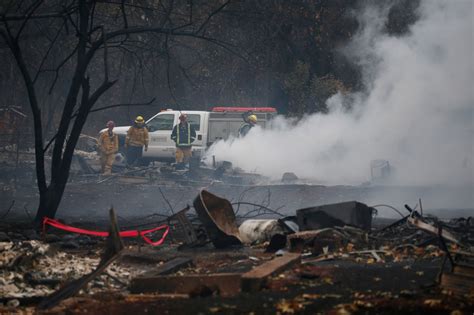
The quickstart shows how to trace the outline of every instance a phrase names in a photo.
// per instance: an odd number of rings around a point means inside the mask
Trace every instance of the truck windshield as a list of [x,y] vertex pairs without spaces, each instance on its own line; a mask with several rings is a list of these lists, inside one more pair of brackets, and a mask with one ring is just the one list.
[[149,129],[154,131],[159,130],[173,130],[174,114],[162,114],[164,115],[159,115],[157,116],[147,123],[147,125]]
[[188,122],[194,127],[195,131],[199,131],[200,129],[200,117],[202,117],[198,114],[189,114],[188,117]]

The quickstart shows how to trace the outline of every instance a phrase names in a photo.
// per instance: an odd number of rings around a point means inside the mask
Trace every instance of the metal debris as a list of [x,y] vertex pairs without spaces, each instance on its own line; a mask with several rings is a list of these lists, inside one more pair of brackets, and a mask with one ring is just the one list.
[[223,198],[218,197],[205,190],[202,190],[193,202],[194,207],[207,232],[210,239],[216,248],[223,248],[235,245],[243,245],[239,234],[239,230],[236,223],[236,219],[234,211],[229,201]]
[[198,238],[195,230],[193,226],[189,220],[186,215],[187,211],[189,211],[190,207],[188,205],[187,207],[179,211],[168,218],[168,224],[171,225],[173,221],[177,221],[180,227],[181,227],[182,233],[184,236],[185,241],[188,246],[192,246],[197,244],[198,242]]
[[270,240],[274,235],[279,234],[287,234],[290,232],[286,226],[276,219],[249,219],[251,220],[246,220],[239,226],[239,230],[240,238],[243,243],[250,244],[256,244],[265,242]]
[[[245,240],[246,246],[215,251],[211,246],[184,246],[181,252],[182,241],[192,244],[196,239],[192,233],[197,231],[192,214],[186,215],[188,207],[168,218],[177,230],[191,231],[158,250],[128,251],[127,260],[120,260],[124,264],[133,264],[138,258],[140,263],[134,266],[134,270],[112,265],[110,270],[90,282],[80,297],[63,301],[58,309],[66,310],[73,304],[77,310],[100,311],[103,302],[91,310],[82,303],[101,300],[103,295],[109,297],[108,305],[127,312],[137,307],[146,308],[163,304],[163,309],[174,311],[173,299],[180,297],[179,309],[184,309],[180,302],[195,306],[190,297],[234,297],[228,301],[235,307],[242,299],[258,297],[246,292],[259,292],[258,298],[263,297],[271,311],[290,312],[294,311],[313,312],[321,300],[353,299],[352,309],[367,310],[380,301],[421,299],[421,304],[430,309],[445,303],[441,296],[467,301],[473,294],[473,269],[471,265],[474,255],[474,225],[470,218],[444,221],[428,216],[424,217],[413,210],[401,220],[380,229],[355,227],[347,224],[340,218],[330,218],[343,222],[329,227],[298,232],[300,226],[289,226],[291,222],[281,225],[286,220],[248,220],[237,233],[235,214],[229,202],[203,190],[195,201],[196,211],[215,247],[221,248],[229,246],[228,240]],[[68,275],[51,272],[56,266],[38,268],[47,257],[59,261],[56,256],[63,257],[62,264],[70,268],[72,279],[92,271],[100,259],[79,257],[71,253],[84,252],[84,243],[76,242],[78,246],[66,254],[61,252],[61,244],[77,240],[61,238],[51,245],[37,241],[0,243],[0,266],[6,266],[1,272],[0,291],[9,293],[8,298],[0,301],[4,306],[14,299],[18,299],[21,308],[39,302],[26,299],[25,287],[35,291],[33,298],[50,294],[67,279]],[[204,302],[211,312],[230,311],[224,307],[216,306],[221,300],[209,298]],[[369,291],[348,293],[361,277],[369,287]],[[442,258],[453,263],[450,269],[443,267],[439,275],[439,286],[433,285]],[[250,241],[248,235],[244,236],[243,226],[264,238]],[[399,286],[403,277],[407,277],[407,285],[396,290],[389,285]],[[356,282],[346,283],[346,279],[357,273]],[[381,282],[391,287],[382,292],[378,290]],[[111,291],[120,292],[121,298],[113,300]],[[431,284],[430,293],[419,288]],[[90,293],[103,292],[98,298]],[[124,270],[129,270],[129,276],[124,276]],[[282,295],[274,301],[267,299]],[[294,291],[295,286],[305,292]],[[420,264],[430,264],[426,267],[420,268]],[[43,288],[47,290],[38,295]],[[9,238],[16,239],[8,233]]]
[[354,201],[348,202],[324,205],[297,210],[296,213],[299,226],[301,230],[314,230],[329,227],[351,225],[366,230],[370,230],[374,209],[362,203]]

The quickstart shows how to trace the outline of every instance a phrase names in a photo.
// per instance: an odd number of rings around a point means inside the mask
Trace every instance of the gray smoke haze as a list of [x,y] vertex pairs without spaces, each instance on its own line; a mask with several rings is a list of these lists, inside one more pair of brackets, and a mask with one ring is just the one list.
[[[392,180],[393,184],[420,185],[473,183],[474,179],[473,160],[474,113],[473,20],[473,2],[469,0],[426,0],[421,3],[418,20],[407,35],[395,37],[381,33],[387,18],[388,8],[368,8],[359,13],[361,30],[342,51],[348,58],[363,67],[365,87],[368,92],[349,95],[335,95],[328,100],[329,114],[316,114],[305,118],[297,123],[280,117],[276,119],[270,129],[253,128],[246,138],[218,142],[209,149],[208,156],[215,155],[217,160],[226,160],[247,171],[254,171],[278,180],[284,172],[293,172],[299,177],[326,184],[358,184],[370,179],[370,161],[376,159],[388,159],[395,169]],[[348,101],[352,109],[347,111]]]

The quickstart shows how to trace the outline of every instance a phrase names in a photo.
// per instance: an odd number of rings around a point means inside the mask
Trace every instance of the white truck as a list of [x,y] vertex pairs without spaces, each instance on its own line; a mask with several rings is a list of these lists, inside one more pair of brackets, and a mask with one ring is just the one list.
[[[210,111],[192,111],[184,110],[180,111],[170,109],[161,111],[146,121],[146,125],[149,132],[149,142],[148,151],[143,152],[143,157],[146,162],[155,160],[166,162],[175,160],[175,144],[170,136],[173,128],[179,121],[178,117],[183,113],[187,114],[189,123],[196,129],[196,140],[192,143],[193,157],[201,157],[206,149],[208,147],[217,140],[226,139],[231,135],[237,137],[239,129],[243,122],[243,114],[250,112],[257,116],[257,126],[265,127],[269,120],[273,117],[277,115],[276,109],[271,107],[215,107]],[[126,134],[130,126],[114,127],[114,132],[119,135],[120,153],[124,159],[123,148]]]

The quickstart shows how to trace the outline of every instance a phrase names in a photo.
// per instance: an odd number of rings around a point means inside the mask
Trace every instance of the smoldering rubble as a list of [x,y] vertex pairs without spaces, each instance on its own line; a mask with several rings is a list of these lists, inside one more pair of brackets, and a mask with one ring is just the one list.
[[[270,310],[281,313],[310,312],[323,309],[349,312],[422,310],[426,312],[453,311],[468,311],[473,309],[474,279],[474,219],[461,218],[444,221],[432,216],[421,215],[423,208],[407,206],[398,210],[403,218],[381,222],[376,216],[377,209],[356,201],[331,204],[296,210],[293,215],[284,216],[262,205],[254,210],[255,215],[273,213],[273,218],[237,217],[235,207],[225,198],[202,189],[193,201],[193,205],[167,217],[155,218],[139,228],[144,231],[160,224],[169,225],[169,236],[157,231],[147,236],[150,240],[165,239],[159,246],[151,246],[139,238],[117,238],[125,245],[101,268],[110,246],[111,233],[104,244],[103,238],[70,233],[51,226],[41,235],[19,226],[2,225],[6,237],[0,245],[2,282],[0,286],[3,311],[20,312],[74,313],[87,309],[96,313],[113,310],[123,315],[134,309],[164,310],[182,313],[197,309],[206,313]],[[80,226],[84,229],[104,229],[91,222],[64,223],[58,227]]]

